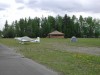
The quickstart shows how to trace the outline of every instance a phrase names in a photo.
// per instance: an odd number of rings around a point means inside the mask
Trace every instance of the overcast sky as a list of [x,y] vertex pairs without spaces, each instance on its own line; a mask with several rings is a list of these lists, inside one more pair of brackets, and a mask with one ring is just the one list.
[[69,16],[76,15],[78,18],[80,14],[81,15],[85,17],[90,16],[94,17],[95,18],[99,18],[100,16],[100,0],[0,0],[0,28],[1,30],[4,26],[5,20],[8,20],[8,23],[11,23],[12,21],[19,20],[21,18],[29,17],[30,16],[32,18],[36,17],[34,16],[40,17],[45,16],[47,17],[49,15],[55,16],[59,14],[59,15],[63,16],[64,14],[68,14]]

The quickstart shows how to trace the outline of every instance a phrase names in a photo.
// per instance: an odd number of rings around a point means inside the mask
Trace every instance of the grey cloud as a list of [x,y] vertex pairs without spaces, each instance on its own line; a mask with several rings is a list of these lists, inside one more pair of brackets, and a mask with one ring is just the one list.
[[29,0],[29,2],[25,4],[30,8],[41,8],[41,6],[38,0]]
[[5,8],[1,8],[0,6],[0,11],[5,10]]
[[37,8],[41,8],[39,9],[50,11],[59,12],[63,11],[74,12],[91,12],[100,13],[99,6],[100,8],[100,0],[29,0],[29,2],[28,3],[24,3],[24,1],[25,0],[17,0],[15,1],[23,3],[28,7],[32,9]]
[[82,7],[80,4],[74,1],[68,0],[52,0],[54,1],[50,0],[29,0],[29,2],[30,3],[26,4],[29,8],[39,8],[43,10],[48,10],[56,12],[57,10],[57,12],[60,11],[71,11],[69,12],[74,11],[78,11],[80,9],[81,11],[81,9],[77,7]]
[[37,0],[29,0],[29,4],[32,4],[40,2]]
[[24,6],[23,6],[21,7],[16,8],[19,10],[21,10],[25,8]]
[[15,0],[16,3],[21,3],[26,4],[26,2],[28,2],[28,4],[34,3],[38,1],[39,0],[30,0],[26,1],[25,3],[25,0]]
[[16,3],[24,3],[24,0],[15,0]]
[[5,9],[11,6],[6,4],[0,3],[0,11],[5,10],[7,10]]

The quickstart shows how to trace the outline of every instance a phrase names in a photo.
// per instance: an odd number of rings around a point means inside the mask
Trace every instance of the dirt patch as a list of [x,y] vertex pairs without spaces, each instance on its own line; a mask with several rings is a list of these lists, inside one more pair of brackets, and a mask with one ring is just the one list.
[[100,48],[96,47],[81,47],[75,46],[63,45],[55,44],[52,46],[56,48],[55,49],[63,50],[72,52],[76,52],[89,54],[96,55],[100,55]]

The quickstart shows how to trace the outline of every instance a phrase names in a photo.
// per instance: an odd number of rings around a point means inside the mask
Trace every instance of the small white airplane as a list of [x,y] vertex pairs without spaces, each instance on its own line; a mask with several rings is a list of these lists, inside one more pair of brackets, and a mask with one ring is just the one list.
[[18,40],[20,42],[18,43],[24,44],[26,42],[40,42],[40,37],[38,37],[35,39],[31,39],[30,37],[26,36],[22,37],[15,37],[14,39]]

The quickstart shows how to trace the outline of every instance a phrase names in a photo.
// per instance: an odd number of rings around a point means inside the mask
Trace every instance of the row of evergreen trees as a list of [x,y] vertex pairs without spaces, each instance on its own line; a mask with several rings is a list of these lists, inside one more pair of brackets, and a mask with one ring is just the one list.
[[17,20],[15,21],[10,25],[9,26],[8,21],[5,22],[5,26],[2,32],[3,37],[8,38],[19,37],[24,36],[35,37],[39,36],[40,37],[47,37],[48,33],[53,32],[51,31],[57,30],[64,33],[66,35],[63,37],[68,38],[73,36],[80,37],[99,37],[100,35],[100,20],[98,19],[93,19],[92,17],[88,17],[82,18],[84,17],[80,16],[79,19],[74,15],[71,17],[66,14],[65,13],[64,17],[60,16],[59,15],[55,17],[51,16],[39,18],[40,17],[36,17],[33,19],[29,17],[30,18],[24,18],[26,19],[21,18],[18,22]]

